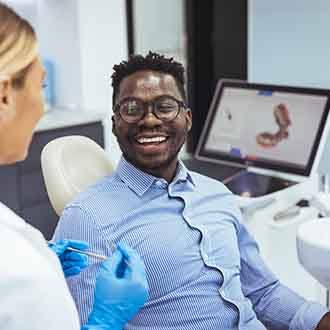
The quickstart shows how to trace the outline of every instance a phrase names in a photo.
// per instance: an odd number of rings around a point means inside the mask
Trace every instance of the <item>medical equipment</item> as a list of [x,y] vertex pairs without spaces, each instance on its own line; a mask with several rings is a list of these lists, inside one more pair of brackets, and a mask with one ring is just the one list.
[[311,201],[311,206],[315,207],[319,212],[321,217],[329,217],[330,215],[330,206],[329,208],[330,202],[330,194],[326,192],[321,192],[312,197]]
[[[305,180],[317,173],[328,173],[328,162],[324,162],[324,171],[318,169],[324,145],[328,135],[328,124],[327,120],[330,109],[330,90],[324,89],[252,83],[245,81],[224,79],[219,81],[208,114],[194,157],[198,160],[227,166],[237,170],[237,175],[230,175],[230,179],[223,183],[236,195],[252,197],[260,197],[285,189]],[[285,214],[296,214],[300,210],[296,208]],[[219,166],[218,173],[228,171]],[[306,134],[306,122],[308,122],[308,134]],[[300,141],[305,141],[302,148]]]
[[[106,256],[100,255],[93,252],[82,250],[75,248],[71,247],[67,247],[66,250],[72,251],[81,254],[96,258],[102,260],[106,260],[107,258]],[[56,242],[50,241],[48,241],[48,243],[51,247],[52,246],[56,245]],[[116,246],[113,244],[112,248],[114,248]]]
[[[251,199],[245,198],[246,202],[246,204],[240,205],[240,209],[243,215],[248,216],[250,216],[255,212],[270,205],[277,200],[276,199],[275,197],[268,197],[266,198],[259,198]],[[240,199],[241,201],[245,200],[239,197],[238,198],[239,204],[244,203],[242,202],[240,203]]]
[[[76,248],[70,247],[65,248],[70,251],[76,252],[80,254],[87,255],[87,256],[96,258],[104,261],[108,259],[108,257],[103,255],[98,254],[93,252],[82,250]],[[116,249],[116,244],[112,243],[111,248],[112,254]],[[128,260],[127,259],[123,259],[127,266],[130,266],[130,264]],[[54,245],[57,243],[49,240],[48,243],[50,245]]]
[[306,199],[302,199],[298,201],[298,202],[291,206],[283,210],[276,213],[273,218],[276,222],[290,218],[299,215],[302,207],[309,207],[310,205],[310,201]]
[[106,256],[100,255],[92,252],[80,250],[75,248],[69,247],[68,246],[67,250],[75,252],[92,257],[102,260],[106,260],[107,258]]

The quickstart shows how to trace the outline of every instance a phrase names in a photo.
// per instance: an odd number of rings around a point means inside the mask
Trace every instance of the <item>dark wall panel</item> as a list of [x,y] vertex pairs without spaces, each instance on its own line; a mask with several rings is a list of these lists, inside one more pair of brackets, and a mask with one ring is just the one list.
[[189,103],[193,112],[193,127],[189,139],[188,147],[190,152],[194,152],[203,127],[212,98],[217,81],[222,78],[247,79],[247,0],[206,0],[202,1],[194,0],[186,0],[186,19],[187,41],[188,71],[188,91]]

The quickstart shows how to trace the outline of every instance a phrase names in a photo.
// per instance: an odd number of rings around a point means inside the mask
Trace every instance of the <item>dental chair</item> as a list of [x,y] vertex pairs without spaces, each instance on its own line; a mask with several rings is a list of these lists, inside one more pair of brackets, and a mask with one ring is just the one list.
[[41,166],[47,192],[51,203],[57,215],[61,216],[64,208],[69,202],[73,200],[76,195],[103,177],[110,174],[113,170],[113,166],[104,149],[88,137],[75,135],[77,136],[67,136],[58,138],[53,140],[46,145],[42,151],[41,156]]

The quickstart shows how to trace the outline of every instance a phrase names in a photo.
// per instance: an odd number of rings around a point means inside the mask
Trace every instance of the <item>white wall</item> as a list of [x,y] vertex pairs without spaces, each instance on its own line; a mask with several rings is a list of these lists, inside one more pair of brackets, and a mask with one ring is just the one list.
[[135,43],[136,51],[139,53],[145,53],[151,50],[156,50],[164,53],[173,52],[171,53],[178,52],[183,46],[184,15],[183,10],[184,5],[182,0],[168,0],[164,1],[146,0],[135,0],[134,3]]
[[248,77],[251,82],[267,82],[271,83],[320,87],[330,88],[330,44],[329,40],[330,22],[330,2],[326,0],[279,0],[275,1],[249,0],[249,42],[248,65]]
[[112,98],[111,76],[113,65],[127,59],[128,53],[126,23],[126,12],[125,1],[121,0],[98,0],[97,2],[77,0],[78,7],[80,42],[81,77],[82,99],[82,107],[90,111],[101,111],[108,114],[105,127],[105,136],[106,148],[109,152],[110,156],[114,163],[118,162],[121,156],[121,152],[115,138],[111,132]]
[[112,90],[110,77],[113,65],[127,59],[128,52],[127,45],[126,18],[126,14],[125,1],[119,0],[97,0],[97,6],[95,1],[79,1],[79,15],[80,47],[82,71],[83,106],[88,109],[100,109],[108,112],[111,103]]
[[38,0],[38,25],[37,32],[39,39],[41,55],[53,61],[55,68],[55,101],[57,106],[73,109],[78,109],[83,106],[82,83],[82,73],[80,47],[80,40],[79,21],[77,0],[67,0],[63,1],[53,0]]

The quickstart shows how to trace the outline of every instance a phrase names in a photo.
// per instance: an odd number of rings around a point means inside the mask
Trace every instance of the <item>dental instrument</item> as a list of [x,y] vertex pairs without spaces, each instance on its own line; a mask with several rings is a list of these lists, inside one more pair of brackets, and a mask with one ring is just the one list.
[[[103,261],[107,260],[108,258],[107,256],[101,255],[93,252],[82,250],[76,248],[70,247],[65,248],[70,251],[85,255],[99,259]],[[111,250],[112,254],[114,252],[116,248],[116,244],[112,243],[111,244]],[[126,259],[125,258],[123,259],[127,266],[130,266],[130,262]],[[48,244],[53,245],[57,244],[56,243],[52,241],[48,241]]]

